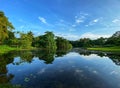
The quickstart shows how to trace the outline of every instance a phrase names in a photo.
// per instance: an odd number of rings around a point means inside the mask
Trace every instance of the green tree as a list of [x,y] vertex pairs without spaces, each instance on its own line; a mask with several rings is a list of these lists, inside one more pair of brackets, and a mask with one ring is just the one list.
[[0,43],[1,45],[4,39],[10,37],[8,35],[8,31],[12,31],[13,28],[14,30],[14,28],[11,22],[10,23],[8,19],[4,14],[4,12],[0,11]]
[[72,46],[69,42],[69,41],[61,37],[57,37],[56,41],[57,49],[58,50],[65,50],[73,48],[72,47]]
[[57,48],[55,39],[53,38],[55,37],[53,33],[48,31],[44,33],[46,34],[44,35],[45,39],[44,37],[46,43],[44,44],[46,45],[45,48],[50,49],[56,49]]
[[94,46],[104,47],[102,46],[104,46],[107,39],[102,37],[99,38],[95,40],[92,40]]
[[14,32],[8,31],[8,37],[4,39],[4,44],[11,46],[12,46],[12,42],[15,38]]
[[80,44],[78,44],[80,48],[81,47],[91,47],[92,45],[92,43],[90,39],[88,38],[82,38],[84,39],[80,39],[78,43]]
[[45,35],[39,36],[37,42],[38,42],[37,45],[40,49],[41,48],[47,49],[50,50],[48,49],[56,50],[57,46],[56,47],[56,42],[54,38],[55,37],[53,33],[51,32],[47,32],[49,31],[45,32]]
[[31,48],[33,37],[33,36],[32,32],[28,32],[27,34],[23,33],[20,33],[20,37],[21,47],[24,48]]

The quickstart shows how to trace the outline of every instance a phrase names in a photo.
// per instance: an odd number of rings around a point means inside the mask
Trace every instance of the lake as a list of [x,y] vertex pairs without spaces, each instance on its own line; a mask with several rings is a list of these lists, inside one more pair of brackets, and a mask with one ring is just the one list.
[[15,85],[20,85],[24,87],[25,88],[120,88],[120,54],[118,53],[114,53],[108,52],[110,53],[101,52],[87,51],[76,49],[78,50],[64,51],[58,51],[56,52],[52,51],[38,50],[26,51],[12,52],[0,56],[0,84],[7,83],[9,83]]

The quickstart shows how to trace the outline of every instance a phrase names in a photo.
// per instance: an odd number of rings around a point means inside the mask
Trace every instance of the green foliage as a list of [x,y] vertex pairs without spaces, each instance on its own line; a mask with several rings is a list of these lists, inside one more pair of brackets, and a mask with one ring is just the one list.
[[52,32],[48,32],[48,31],[44,33],[46,34],[42,37],[44,37],[43,42],[43,47],[47,49],[56,49],[57,48],[55,39],[54,38],[54,34]]
[[120,52],[120,47],[102,47],[100,48],[88,48],[88,50],[92,50],[101,51],[106,51],[111,52],[109,51],[114,52]]
[[47,49],[49,50],[50,49],[54,50],[52,49],[56,50],[57,46],[56,47],[56,42],[54,38],[55,37],[53,33],[51,32],[45,32],[45,35],[42,35],[37,37],[33,39],[33,46],[35,47]]
[[8,38],[5,38],[3,42],[3,44],[10,45],[8,46],[12,45],[12,40],[14,40],[15,39],[14,32],[8,31]]
[[6,53],[10,51],[17,50],[17,48],[13,48],[5,45],[0,45],[0,55],[2,53]]
[[106,38],[100,37],[102,38],[95,39],[97,40],[92,40],[93,46],[104,46],[105,42],[106,42]]
[[31,48],[33,37],[33,36],[32,32],[28,32],[27,34],[23,33],[20,33],[20,37],[21,35],[20,39],[20,43],[22,48],[26,49]]
[[120,37],[112,37],[108,38],[108,39],[105,44],[111,46],[119,46],[120,44]]
[[4,14],[4,12],[0,11],[0,45],[2,43],[4,39],[10,37],[8,35],[8,31],[10,31],[15,28],[13,27],[12,23],[9,22],[8,19]]
[[90,47],[94,44],[92,44],[92,40],[91,40],[88,38],[82,38],[77,41],[70,41],[70,42],[73,46],[74,47]]
[[57,49],[58,50],[67,50],[72,48],[72,46],[69,42],[69,41],[61,37],[57,37],[56,41]]
[[[103,37],[93,40],[92,40],[88,38],[81,39],[77,41],[73,41],[69,42],[74,46],[72,47],[107,47],[120,46],[120,35],[117,34],[117,36],[113,36],[115,35],[114,33],[112,37],[107,38],[103,38]],[[118,33],[117,31],[116,33]]]

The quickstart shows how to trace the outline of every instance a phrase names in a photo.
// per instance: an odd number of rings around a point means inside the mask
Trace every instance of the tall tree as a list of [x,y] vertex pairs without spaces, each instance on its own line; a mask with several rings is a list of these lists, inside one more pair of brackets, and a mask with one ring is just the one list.
[[20,33],[20,35],[21,37],[20,36],[21,46],[23,48],[30,48],[32,44],[33,35],[32,32],[28,32],[27,34],[23,33]]
[[43,47],[47,49],[56,49],[57,48],[55,39],[53,38],[55,37],[53,33],[48,31],[44,33],[46,34],[44,35],[43,36],[43,40],[42,38],[43,43]]
[[67,50],[72,48],[72,46],[69,42],[69,41],[61,37],[57,37],[56,41],[57,49],[60,50]]
[[13,28],[14,30],[14,28],[11,22],[10,23],[8,19],[4,14],[4,12],[0,11],[0,45],[2,43],[5,38],[10,37],[8,35],[8,31],[12,31]]
[[3,43],[7,45],[12,45],[12,42],[15,38],[14,32],[8,31],[8,38],[5,38]]

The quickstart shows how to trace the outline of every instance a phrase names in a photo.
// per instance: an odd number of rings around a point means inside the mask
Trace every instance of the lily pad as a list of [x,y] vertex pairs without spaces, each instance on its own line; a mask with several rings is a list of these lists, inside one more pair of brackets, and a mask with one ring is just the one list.
[[25,82],[29,82],[30,80],[30,79],[26,77],[24,80]]

